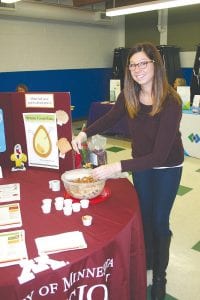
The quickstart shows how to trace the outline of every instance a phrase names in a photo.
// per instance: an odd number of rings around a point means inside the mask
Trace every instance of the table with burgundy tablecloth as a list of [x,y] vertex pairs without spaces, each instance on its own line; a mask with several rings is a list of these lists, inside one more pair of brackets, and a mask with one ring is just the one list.
[[[88,209],[81,209],[81,211],[65,217],[62,211],[56,211],[53,206],[51,213],[46,215],[41,212],[41,202],[43,198],[53,198],[64,195],[63,185],[60,192],[51,192],[48,184],[49,180],[61,178],[59,173],[54,171],[29,169],[23,172],[12,172],[4,170],[4,176],[0,184],[13,183],[20,183],[21,197],[20,204],[24,231],[29,260],[38,256],[35,238],[78,230],[83,233],[87,245],[87,249],[71,250],[49,255],[50,258],[61,261],[68,261],[68,264],[56,270],[51,269],[35,274],[35,278],[20,285],[17,279],[22,270],[20,266],[16,265],[0,268],[0,300],[45,300],[55,299],[60,300],[64,299],[79,300],[146,300],[146,283],[145,254],[141,219],[137,196],[132,184],[126,179],[114,179],[106,181],[106,189],[110,191],[110,196],[97,204],[91,204]],[[93,215],[93,224],[88,227],[82,226],[81,217],[85,214]]]
[[183,113],[180,126],[180,130],[182,135],[182,139],[185,152],[185,154],[191,156],[191,157],[200,158],[200,114],[196,114],[192,112],[192,108],[191,110],[187,110],[183,111]]
[[[114,103],[96,102],[92,102],[90,108],[88,117],[87,122],[87,126],[91,125],[94,122],[112,109]],[[123,137],[130,138],[130,135],[128,131],[128,122],[126,117],[124,117],[116,123],[112,128],[107,129],[104,133],[107,134],[123,136]]]

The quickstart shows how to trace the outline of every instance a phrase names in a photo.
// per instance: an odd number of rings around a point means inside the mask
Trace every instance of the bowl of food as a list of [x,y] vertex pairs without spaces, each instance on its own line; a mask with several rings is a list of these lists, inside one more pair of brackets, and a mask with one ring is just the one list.
[[90,169],[77,169],[73,170],[67,171],[61,175],[61,179],[63,183],[67,193],[72,197],[78,199],[91,199],[96,197],[101,194],[104,188],[105,184],[105,180],[95,180],[92,176],[92,170]]

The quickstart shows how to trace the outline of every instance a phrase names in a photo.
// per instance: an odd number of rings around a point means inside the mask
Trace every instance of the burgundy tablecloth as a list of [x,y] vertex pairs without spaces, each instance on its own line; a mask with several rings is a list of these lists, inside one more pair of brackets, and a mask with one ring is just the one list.
[[[4,179],[1,179],[0,184],[19,182],[21,189],[21,198],[20,202],[23,224],[25,230],[27,247],[29,259],[38,256],[37,250],[34,239],[37,237],[62,233],[70,231],[79,230],[83,232],[87,245],[87,249],[68,251],[49,255],[52,259],[68,261],[71,263],[57,270],[50,269],[37,274],[35,279],[20,285],[17,279],[21,272],[21,267],[18,265],[0,268],[0,300],[26,300],[31,299],[35,300],[52,299],[62,300],[67,299],[76,300],[146,300],[146,278],[144,246],[140,212],[135,191],[131,183],[126,179],[108,180],[106,186],[111,190],[111,196],[106,201],[93,205],[86,209],[67,217],[61,212],[53,210],[50,215],[44,215],[41,211],[41,199],[48,197],[54,198],[61,195],[65,191],[55,192],[49,191],[48,180],[59,178],[59,174],[52,171],[30,169],[24,172],[4,172]],[[93,218],[93,225],[89,227],[82,226],[81,217],[85,214],[91,214]]]
[[[94,122],[105,114],[112,109],[113,105],[113,104],[97,102],[92,102],[90,108],[87,122],[87,126],[91,125]],[[129,132],[128,131],[128,125],[126,117],[124,117],[116,123],[113,127],[106,130],[105,133],[115,135],[117,135],[129,138],[130,136]]]

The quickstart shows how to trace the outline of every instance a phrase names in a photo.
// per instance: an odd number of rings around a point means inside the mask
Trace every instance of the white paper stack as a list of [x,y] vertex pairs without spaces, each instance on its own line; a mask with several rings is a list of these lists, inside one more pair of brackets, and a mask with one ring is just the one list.
[[72,250],[88,248],[82,232],[78,231],[74,231],[72,232],[68,232],[51,236],[41,237],[35,239],[35,240],[37,247],[39,256],[40,255],[44,254],[48,254],[60,252]]

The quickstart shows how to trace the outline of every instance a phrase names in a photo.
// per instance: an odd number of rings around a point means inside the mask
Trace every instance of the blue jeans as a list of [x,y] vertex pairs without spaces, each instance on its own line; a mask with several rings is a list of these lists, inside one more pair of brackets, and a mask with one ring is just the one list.
[[150,169],[145,171],[137,172],[133,172],[133,179],[134,185],[138,195],[140,206],[143,224],[144,235],[146,252],[146,259],[147,269],[152,269],[153,265],[153,261],[155,246],[156,239],[163,237],[167,237],[171,236],[171,233],[169,223],[169,218],[172,207],[177,193],[181,178],[182,171],[182,167],[175,167],[177,168],[155,169]]

